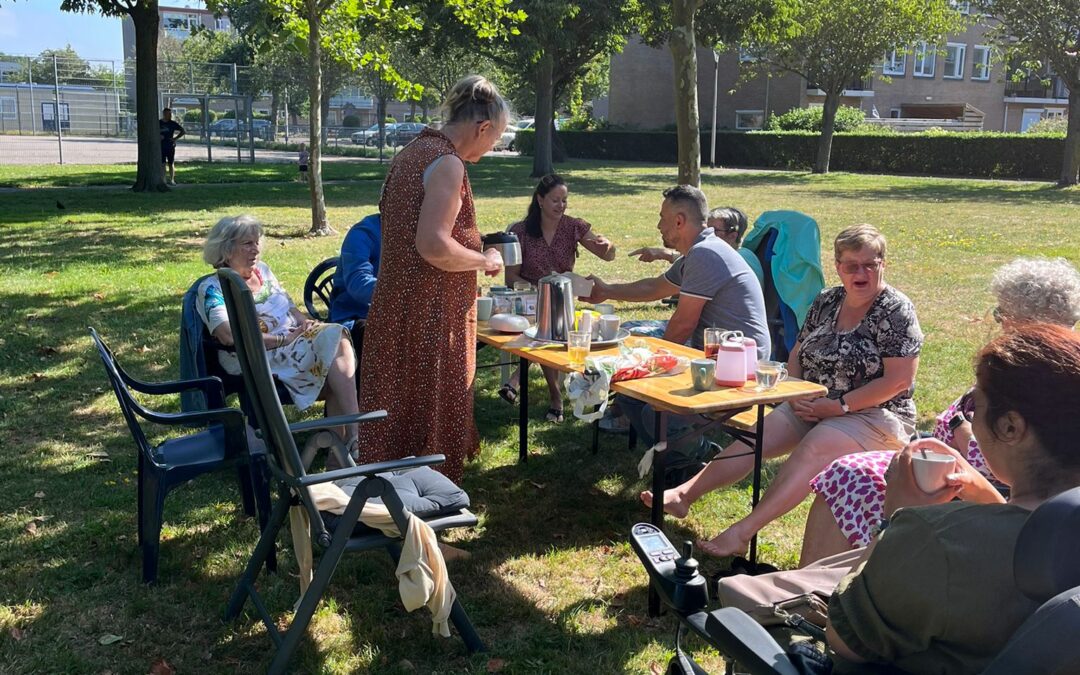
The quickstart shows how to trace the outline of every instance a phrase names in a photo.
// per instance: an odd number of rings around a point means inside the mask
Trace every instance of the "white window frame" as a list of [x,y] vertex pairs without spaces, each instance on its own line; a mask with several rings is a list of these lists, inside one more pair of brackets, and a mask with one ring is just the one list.
[[1066,108],[1045,108],[1043,114],[1043,119],[1059,119],[1068,117]]
[[[991,56],[992,48],[987,45],[973,45],[973,52],[971,78],[974,81],[989,81],[991,69]],[[983,67],[983,72],[981,76],[977,74],[977,68]],[[984,55],[982,59],[976,60],[980,52]]]
[[17,104],[15,96],[0,96],[0,119],[9,120],[15,120],[17,117]]
[[[735,110],[735,130],[760,130],[764,128],[765,118],[765,112],[761,109],[749,109],[745,110]],[[740,116],[745,114],[756,114],[761,115],[761,124],[757,126],[740,126]]]
[[[935,75],[936,50],[925,42],[921,41],[916,44],[913,50],[913,76],[921,78],[933,78]],[[922,67],[920,69],[920,58]],[[929,64],[929,69],[927,70],[927,64]]]
[[889,119],[897,119],[901,118],[902,110],[901,108],[891,108],[889,112]]
[[906,67],[906,53],[897,49],[893,49],[886,53],[883,59],[882,74],[889,76],[901,76],[905,75]]
[[222,31],[228,31],[232,29],[232,27],[229,17],[215,17],[215,30]]
[[[202,25],[198,14],[186,12],[163,12],[162,19],[163,27],[166,33],[173,37],[180,39],[188,37],[195,26]],[[175,21],[176,25],[171,24]]]
[[[956,43],[950,42],[946,44],[946,51],[943,60],[943,71],[942,78],[950,80],[962,80],[964,77],[964,66],[966,59],[967,44],[963,43]],[[955,49],[956,56],[951,72],[949,69],[949,51]]]

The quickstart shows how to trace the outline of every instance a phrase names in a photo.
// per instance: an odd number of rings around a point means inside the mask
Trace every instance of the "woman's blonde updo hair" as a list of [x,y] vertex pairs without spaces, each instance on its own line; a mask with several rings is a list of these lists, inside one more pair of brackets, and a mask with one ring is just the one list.
[[865,247],[875,252],[878,258],[884,260],[886,256],[886,240],[883,234],[874,226],[867,224],[859,224],[847,228],[838,234],[834,243],[834,252],[835,258],[838,262],[843,251],[857,251]]
[[233,217],[225,217],[218,221],[211,229],[204,244],[203,253],[204,261],[216,269],[225,266],[234,249],[237,242],[247,236],[254,235],[261,240],[264,234],[261,222],[253,216],[245,214]]
[[479,75],[470,75],[459,80],[452,88],[442,106],[443,116],[447,124],[461,122],[490,120],[495,121],[507,119],[510,112],[509,107],[494,85],[484,77]]

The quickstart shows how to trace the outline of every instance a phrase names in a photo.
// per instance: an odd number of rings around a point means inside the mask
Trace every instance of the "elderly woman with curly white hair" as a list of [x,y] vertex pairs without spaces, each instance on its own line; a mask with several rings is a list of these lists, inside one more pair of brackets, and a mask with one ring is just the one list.
[[[339,324],[315,322],[303,315],[282,287],[266,263],[260,260],[263,243],[263,225],[251,215],[221,218],[210,231],[204,244],[203,259],[214,268],[227,267],[238,273],[252,293],[272,374],[287,388],[296,406],[303,411],[324,397],[328,416],[358,413],[355,381],[356,361],[348,330]],[[196,309],[214,338],[226,347],[234,344],[219,280],[216,275],[209,275],[197,288]],[[239,375],[240,369],[235,354],[219,349],[219,359],[226,372]],[[357,427],[353,424],[340,431],[349,449],[355,456]]]
[[[811,481],[811,488],[817,495],[810,511],[804,536],[801,560],[803,565],[851,548],[867,545],[872,538],[873,530],[881,520],[886,491],[885,472],[895,453],[890,451],[876,451],[848,455],[837,459]],[[1046,322],[1073,328],[1080,319],[1080,272],[1065,259],[1020,258],[999,268],[993,276],[991,288],[997,302],[991,314],[1006,332],[1023,323]],[[995,477],[985,461],[971,428],[972,398],[969,391],[951,404],[937,417],[933,435],[962,454],[968,461],[956,472],[963,476],[965,486],[960,498],[974,502],[999,503],[1005,501]]]

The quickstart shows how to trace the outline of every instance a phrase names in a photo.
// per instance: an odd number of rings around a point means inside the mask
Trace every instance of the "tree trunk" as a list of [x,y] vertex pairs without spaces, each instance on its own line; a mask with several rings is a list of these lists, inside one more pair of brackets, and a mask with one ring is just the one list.
[[417,104],[415,100],[410,101],[410,117],[409,122],[416,122],[416,112]]
[[320,32],[320,17],[317,0],[306,0],[309,29],[308,43],[309,91],[310,102],[309,147],[309,184],[312,207],[312,219],[309,234],[316,236],[326,236],[334,233],[329,226],[326,211],[321,171],[321,159],[322,93],[321,89],[322,81]]
[[1072,82],[1069,86],[1069,115],[1067,121],[1067,130],[1064,150],[1062,171],[1057,185],[1063,187],[1077,184],[1080,171],[1080,82]]
[[841,90],[827,91],[823,108],[822,132],[819,141],[816,158],[813,170],[814,173],[828,173],[830,161],[836,114],[840,103]]
[[158,102],[157,58],[159,26],[158,4],[156,0],[143,3],[134,3],[130,11],[135,30],[136,74],[137,163],[137,173],[132,190],[138,192],[168,192],[162,162]]
[[553,173],[552,158],[552,144],[554,128],[553,113],[553,65],[553,56],[545,50],[536,67],[536,105],[534,126],[535,136],[532,177],[537,178]]
[[697,97],[697,71],[695,25],[694,16],[700,0],[672,0],[672,32],[668,43],[673,55],[675,88],[675,111],[678,147],[678,184],[700,186],[700,136]]
[[386,136],[385,126],[386,122],[387,97],[384,95],[379,95],[377,99],[377,122],[379,126],[377,141],[380,164],[383,161]]
[[271,92],[270,129],[270,138],[272,142],[276,142],[278,133],[278,114],[281,103],[281,98],[280,91],[276,88]]

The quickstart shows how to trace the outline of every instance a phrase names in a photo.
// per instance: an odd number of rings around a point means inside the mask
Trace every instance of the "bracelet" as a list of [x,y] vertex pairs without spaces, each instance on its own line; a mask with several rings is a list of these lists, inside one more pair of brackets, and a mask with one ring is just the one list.
[[277,347],[279,348],[284,346],[286,341],[286,336],[282,334],[278,336],[278,343]]

